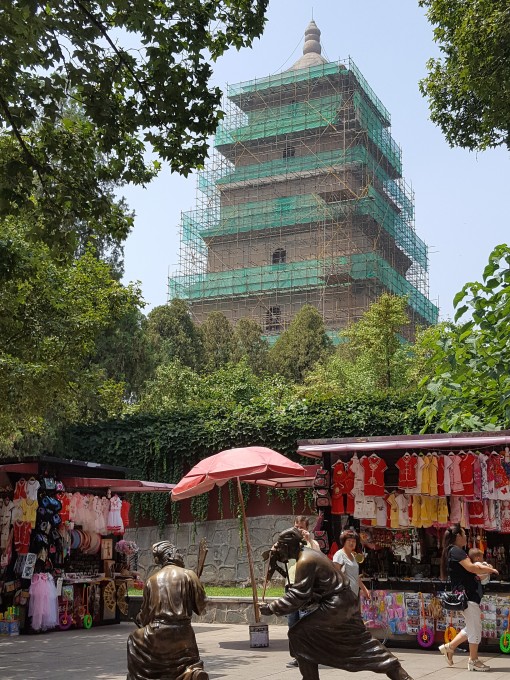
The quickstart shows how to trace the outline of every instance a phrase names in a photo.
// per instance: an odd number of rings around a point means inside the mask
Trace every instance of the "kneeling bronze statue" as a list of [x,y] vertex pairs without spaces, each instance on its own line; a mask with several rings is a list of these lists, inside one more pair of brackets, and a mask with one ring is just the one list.
[[205,591],[197,575],[193,571],[185,569],[182,557],[175,547],[168,541],[162,541],[153,545],[153,554],[156,563],[163,567],[148,579],[144,589],[142,607],[135,620],[139,628],[129,635],[127,646],[128,676],[126,680],[209,680],[200,658],[195,637],[191,624],[192,613],[202,614],[205,609]]
[[288,633],[291,655],[297,660],[303,680],[319,680],[318,664],[350,671],[367,670],[385,674],[392,680],[412,680],[395,656],[371,635],[365,626],[360,613],[358,600],[348,584],[348,580],[323,553],[304,547],[300,530],[293,528],[281,533],[272,551],[278,561],[285,563],[290,559],[296,559],[295,580],[284,596],[270,603],[260,604],[260,612],[264,615],[285,615],[300,610],[309,612],[290,628]]

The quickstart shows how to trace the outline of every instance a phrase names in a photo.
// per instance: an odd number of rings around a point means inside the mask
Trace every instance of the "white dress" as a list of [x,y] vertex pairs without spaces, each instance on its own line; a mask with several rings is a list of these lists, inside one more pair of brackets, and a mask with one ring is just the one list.
[[112,533],[116,534],[120,534],[124,533],[124,528],[122,518],[120,513],[122,505],[122,500],[115,494],[110,500],[110,508],[108,516],[107,529]]

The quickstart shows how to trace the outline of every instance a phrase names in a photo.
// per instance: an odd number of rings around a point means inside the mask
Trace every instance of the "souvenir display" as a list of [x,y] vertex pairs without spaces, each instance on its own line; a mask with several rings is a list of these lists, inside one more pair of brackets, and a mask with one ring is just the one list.
[[[393,635],[414,636],[421,647],[428,648],[453,638],[463,626],[461,594],[448,592],[439,572],[443,535],[446,528],[457,521],[466,530],[469,546],[483,550],[485,560],[499,571],[499,576],[482,583],[484,589],[482,634],[485,641],[501,637],[503,646],[510,640],[510,634],[506,637],[508,619],[503,613],[510,606],[510,451],[506,448],[502,450],[404,450],[362,454],[353,450],[339,454],[337,459],[330,453],[330,470],[323,464],[314,486],[317,511],[322,519],[319,535],[326,545],[334,545],[343,529],[351,527],[360,534],[364,557],[362,575],[372,595],[370,610],[364,611],[364,617],[382,627],[389,626]],[[329,490],[331,502],[322,500]],[[323,482],[330,476],[329,489]]]
[[[54,629],[66,630],[73,626],[88,628],[104,622],[119,621],[120,613],[127,614],[127,600],[128,584],[132,583],[132,566],[136,566],[137,545],[133,542],[122,540],[124,528],[129,522],[129,505],[117,494],[112,495],[100,485],[96,492],[66,491],[63,484],[56,475],[24,476],[17,474],[9,489],[2,489],[0,496],[0,593],[3,609],[0,613],[2,623],[7,621],[7,613],[13,625],[3,625],[0,634],[17,634],[26,630],[41,632]],[[108,613],[107,618],[102,616],[103,599]]]

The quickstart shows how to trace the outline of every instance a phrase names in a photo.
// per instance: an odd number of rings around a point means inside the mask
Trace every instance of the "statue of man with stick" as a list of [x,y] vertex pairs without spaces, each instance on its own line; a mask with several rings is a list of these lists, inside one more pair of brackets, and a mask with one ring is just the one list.
[[296,559],[295,581],[288,588],[284,596],[270,603],[262,603],[259,610],[262,615],[287,615],[299,610],[308,612],[288,630],[291,655],[297,659],[303,680],[319,680],[318,666],[321,664],[349,671],[367,670],[385,674],[392,680],[412,680],[395,656],[373,637],[365,627],[360,613],[358,599],[351,589],[348,580],[324,554],[305,547],[301,533],[298,529],[292,528],[281,533],[272,549],[273,555],[280,562],[287,563],[289,559]]

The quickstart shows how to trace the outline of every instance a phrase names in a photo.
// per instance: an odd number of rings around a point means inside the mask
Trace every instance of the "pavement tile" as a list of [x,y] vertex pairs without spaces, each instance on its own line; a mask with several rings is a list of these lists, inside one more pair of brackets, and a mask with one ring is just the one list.
[[[89,630],[74,630],[13,638],[0,638],[0,680],[126,680],[126,640],[133,627],[129,622],[116,625],[93,628]],[[301,680],[298,668],[285,668],[289,658],[286,626],[269,626],[269,648],[250,649],[249,644],[249,630],[246,625],[228,624],[194,624],[198,646],[211,680],[227,679],[234,680]],[[401,649],[391,647],[392,651],[415,680],[426,679],[433,674],[434,680],[473,680],[474,674],[467,672],[467,654],[456,654],[454,668],[449,668],[437,650]],[[510,676],[510,655],[496,654],[480,654],[491,665],[490,680],[508,680]],[[321,680],[348,680],[351,673],[321,666]],[[357,672],[354,680],[375,680],[376,676],[370,672]]]

